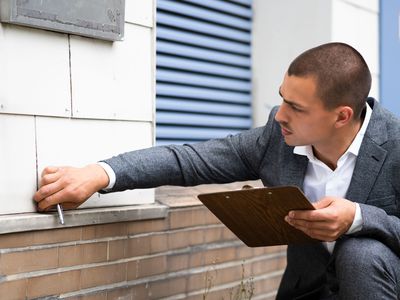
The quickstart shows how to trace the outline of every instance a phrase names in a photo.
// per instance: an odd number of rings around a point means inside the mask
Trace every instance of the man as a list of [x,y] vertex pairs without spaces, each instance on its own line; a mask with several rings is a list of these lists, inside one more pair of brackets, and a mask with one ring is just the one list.
[[288,223],[324,243],[299,246],[288,246],[287,265],[278,293],[277,299],[400,299],[400,293],[400,181],[397,175],[400,165],[400,121],[382,107],[372,98],[367,98],[371,83],[370,71],[361,55],[349,45],[338,43],[329,43],[306,51],[293,61],[284,77],[279,93],[283,99],[282,105],[273,109],[265,126],[225,138],[192,145],[159,147],[122,154],[102,162],[81,168],[65,168],[49,167],[44,170],[40,188],[34,197],[40,210],[46,210],[57,203],[62,203],[65,208],[77,207],[96,191],[111,192],[135,188],[146,188],[164,185],[177,185],[188,186],[207,183],[223,183],[236,181],[261,179],[266,186],[292,185],[299,186],[314,204],[316,211],[292,211],[284,218]]

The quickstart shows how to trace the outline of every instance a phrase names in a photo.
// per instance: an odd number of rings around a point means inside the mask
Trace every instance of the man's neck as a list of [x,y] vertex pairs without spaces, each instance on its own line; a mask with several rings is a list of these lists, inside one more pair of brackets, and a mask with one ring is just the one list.
[[361,128],[363,122],[363,118],[357,122],[353,122],[347,127],[342,129],[338,132],[337,136],[330,139],[328,144],[327,142],[323,145],[318,145],[312,146],[314,156],[327,165],[330,169],[335,170],[337,167],[337,163],[341,156],[345,153],[352,143]]

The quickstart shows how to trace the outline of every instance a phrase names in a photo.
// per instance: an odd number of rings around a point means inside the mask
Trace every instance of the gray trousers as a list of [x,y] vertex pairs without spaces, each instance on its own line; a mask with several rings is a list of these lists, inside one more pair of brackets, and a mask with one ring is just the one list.
[[331,262],[328,268],[328,293],[327,297],[320,297],[323,299],[341,299],[345,300],[360,299],[366,300],[371,299],[375,300],[382,299],[400,299],[400,258],[381,242],[373,239],[358,237],[345,237],[336,243]]

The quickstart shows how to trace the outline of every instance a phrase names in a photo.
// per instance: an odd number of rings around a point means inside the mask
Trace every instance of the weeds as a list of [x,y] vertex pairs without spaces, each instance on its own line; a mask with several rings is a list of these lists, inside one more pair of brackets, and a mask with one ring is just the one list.
[[[254,293],[254,282],[252,277],[246,280],[245,277],[245,271],[244,262],[243,260],[242,265],[241,280],[238,286],[231,289],[229,293],[229,300],[249,300],[253,297]],[[214,260],[213,265],[210,269],[206,271],[205,278],[205,286],[203,296],[203,300],[207,300],[206,299],[209,293],[212,288],[217,277],[217,271],[214,265],[215,261]]]

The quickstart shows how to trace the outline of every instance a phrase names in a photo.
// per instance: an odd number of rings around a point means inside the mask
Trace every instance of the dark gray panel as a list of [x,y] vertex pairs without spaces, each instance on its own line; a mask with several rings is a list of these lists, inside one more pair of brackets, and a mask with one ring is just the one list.
[[1,21],[11,23],[67,33],[71,33],[96,38],[110,40],[122,40],[124,32],[124,22],[125,0],[22,0],[0,0],[0,13]]

